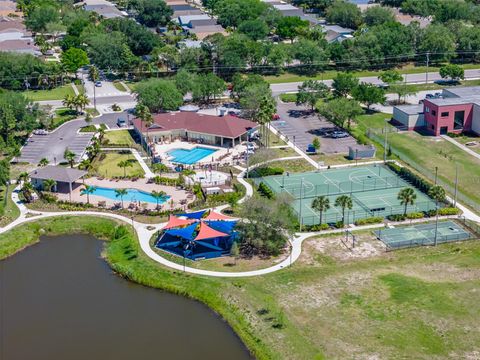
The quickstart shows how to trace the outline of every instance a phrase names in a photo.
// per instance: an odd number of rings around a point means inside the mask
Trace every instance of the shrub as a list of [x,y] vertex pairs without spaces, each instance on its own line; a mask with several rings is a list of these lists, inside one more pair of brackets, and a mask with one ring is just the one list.
[[274,197],[274,193],[273,192],[269,186],[262,182],[259,185],[258,190],[262,195],[270,199],[271,199]]
[[359,226],[360,225],[374,224],[383,222],[384,218],[382,217],[368,217],[370,218],[359,219],[355,221],[355,225]]
[[334,226],[339,229],[344,228],[345,225],[343,221],[339,221],[337,222],[336,222]]
[[406,215],[407,219],[419,219],[424,217],[426,215],[422,212],[411,212],[413,213],[409,213]]
[[250,177],[252,178],[269,176],[274,175],[279,175],[283,174],[284,170],[283,168],[275,167],[260,167],[250,171],[249,176]]
[[445,216],[448,215],[455,215],[459,214],[460,210],[458,208],[452,207],[447,207],[439,209],[439,215]]
[[390,169],[412,184],[423,192],[427,194],[432,186],[432,184],[414,173],[406,167],[401,167],[394,163],[388,161],[387,165]]
[[387,166],[394,172],[398,174],[400,174],[400,172],[402,168],[400,166],[393,162],[387,162]]
[[387,219],[391,221],[402,221],[406,220],[407,216],[403,214],[392,214],[387,216]]

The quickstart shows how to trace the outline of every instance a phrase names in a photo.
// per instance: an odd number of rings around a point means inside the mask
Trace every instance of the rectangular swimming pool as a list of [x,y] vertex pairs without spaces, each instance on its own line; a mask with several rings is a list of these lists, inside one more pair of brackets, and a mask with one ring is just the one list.
[[189,150],[185,149],[175,149],[168,151],[168,155],[172,157],[171,162],[185,164],[189,165],[194,164],[203,159],[211,155],[218,150],[202,147],[196,147]]
[[[145,202],[152,203],[156,204],[157,203],[157,199],[147,192],[142,191],[135,189],[127,189],[127,194],[123,196],[123,201],[128,202]],[[121,201],[121,198],[116,196],[115,189],[111,188],[101,187],[96,187],[94,193],[90,194],[93,195],[103,197],[108,199]],[[164,196],[158,200],[158,204],[161,204],[167,201],[171,196]]]

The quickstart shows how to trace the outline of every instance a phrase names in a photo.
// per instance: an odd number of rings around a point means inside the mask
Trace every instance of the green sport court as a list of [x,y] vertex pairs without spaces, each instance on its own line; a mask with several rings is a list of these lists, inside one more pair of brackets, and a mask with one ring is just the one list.
[[438,223],[438,227],[437,231],[435,230],[436,226],[435,223],[420,224],[409,226],[402,226],[393,228],[377,230],[373,232],[378,239],[385,243],[388,249],[397,249],[401,248],[425,245],[435,245],[435,231],[437,234],[437,244],[471,239],[475,237],[455,221],[443,221]]
[[404,213],[404,207],[397,198],[400,188],[413,187],[417,196],[414,205],[407,206],[407,212],[416,212],[427,211],[435,209],[435,203],[427,196],[402,179],[396,174],[383,165],[370,165],[344,168],[329,169],[310,172],[272,176],[256,179],[257,183],[263,182],[271,188],[277,194],[286,193],[294,198],[292,206],[302,224],[307,225],[319,224],[319,213],[311,208],[313,198],[320,196],[327,196],[330,201],[330,209],[323,213],[322,222],[333,223],[342,220],[342,209],[334,206],[336,198],[342,195],[351,196],[353,205],[352,209],[345,209],[345,223],[351,223],[359,219],[377,216],[385,217],[389,215]]

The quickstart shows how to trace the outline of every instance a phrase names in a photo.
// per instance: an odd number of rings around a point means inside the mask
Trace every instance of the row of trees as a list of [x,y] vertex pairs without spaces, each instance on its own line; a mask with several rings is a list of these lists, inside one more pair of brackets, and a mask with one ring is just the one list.
[[[415,190],[412,188],[403,188],[398,192],[397,198],[404,207],[404,215],[406,215],[408,210],[409,205],[413,206],[417,197]],[[330,199],[326,196],[321,196],[314,198],[311,204],[311,208],[319,213],[319,224],[322,226],[323,214],[331,208]],[[351,197],[347,195],[342,195],[335,198],[334,206],[341,208],[342,214],[342,224],[345,220],[345,210],[351,210],[353,206],[353,202]],[[445,190],[439,186],[432,186],[427,194],[436,202],[437,213],[438,215],[438,203],[445,201],[446,195]]]

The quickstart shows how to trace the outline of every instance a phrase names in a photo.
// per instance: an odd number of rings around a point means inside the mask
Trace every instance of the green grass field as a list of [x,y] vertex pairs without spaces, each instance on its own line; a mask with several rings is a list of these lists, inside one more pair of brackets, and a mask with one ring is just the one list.
[[[379,359],[474,359],[478,350],[480,303],[475,295],[480,291],[480,241],[446,244],[436,247],[425,247],[386,253],[378,247],[379,242],[369,233],[356,233],[359,240],[358,249],[374,249],[369,257],[362,256],[362,251],[352,252],[343,247],[339,236],[322,237],[306,240],[302,254],[294,266],[262,277],[227,279],[193,276],[171,271],[146,257],[133,236],[128,235],[105,243],[104,257],[113,269],[131,281],[193,298],[205,303],[223,316],[260,360],[267,359]],[[117,224],[112,220],[90,217],[66,216],[24,225],[0,236],[0,259],[13,254],[38,240],[40,229],[46,230],[46,235],[78,232],[89,233],[102,239],[111,239]]]
[[129,130],[115,130],[113,131],[109,131],[105,132],[104,140],[106,144],[111,145],[125,146],[128,147],[136,145],[136,143],[132,136],[132,132]]
[[29,99],[33,101],[59,100],[63,100],[66,95],[74,95],[73,89],[71,85],[67,85],[59,87],[49,90],[40,90],[26,91],[22,93]]
[[75,119],[79,116],[76,112],[77,111],[66,108],[59,108],[55,110],[55,114],[50,125],[49,124],[49,129],[52,130],[69,121]]
[[114,81],[113,84],[116,89],[122,92],[127,92],[127,90],[122,83],[118,82],[119,81]]
[[[143,176],[144,172],[138,161],[136,161],[133,155],[129,154],[122,154],[114,152],[106,152],[104,158],[101,154],[97,156],[92,165],[95,173],[99,175],[107,178],[118,177],[124,177],[124,169],[119,167],[118,163],[126,160],[131,162],[132,166],[126,168],[126,175],[131,177],[132,176]],[[102,161],[100,159],[103,157]]]
[[[279,75],[265,76],[265,80],[271,84],[281,83],[296,82],[301,82],[307,80],[325,80],[332,79],[339,73],[334,70],[328,70],[324,72],[312,75],[300,75],[288,72]],[[410,74],[425,73],[427,69],[425,66],[418,66],[408,65],[398,70],[403,74]],[[379,71],[354,71],[352,72],[356,77],[378,76],[383,72]],[[476,69],[479,67],[478,64],[465,64],[461,66],[465,69]],[[429,72],[434,72],[439,70],[439,67],[430,66],[428,69]]]
[[480,204],[480,193],[478,190],[478,179],[480,179],[480,160],[445,140],[428,136],[423,136],[415,132],[392,134],[389,137],[389,141],[392,147],[397,149],[431,173],[435,173],[435,167],[438,167],[438,177],[453,187],[455,179],[455,169],[458,164],[459,178],[459,191]]
[[1,210],[0,217],[0,226],[4,226],[10,223],[15,220],[19,215],[20,217],[20,212],[18,208],[11,198],[11,193],[14,188],[14,184],[8,187],[8,192],[6,186],[0,186],[0,201],[1,205],[0,206]]

